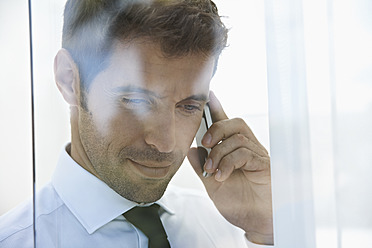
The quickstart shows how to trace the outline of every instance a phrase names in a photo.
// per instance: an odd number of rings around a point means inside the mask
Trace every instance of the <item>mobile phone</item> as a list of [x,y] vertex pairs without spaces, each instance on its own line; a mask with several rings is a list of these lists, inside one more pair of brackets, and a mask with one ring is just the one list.
[[[197,132],[196,137],[197,148],[198,150],[201,167],[202,166],[203,171],[204,169],[203,167],[209,154],[211,150],[210,148],[207,148],[203,146],[201,142],[204,135],[212,124],[212,120],[210,112],[209,105],[205,104],[203,112],[203,116],[201,121],[200,126]],[[211,174],[204,171],[203,172],[203,176],[206,177],[210,176]]]

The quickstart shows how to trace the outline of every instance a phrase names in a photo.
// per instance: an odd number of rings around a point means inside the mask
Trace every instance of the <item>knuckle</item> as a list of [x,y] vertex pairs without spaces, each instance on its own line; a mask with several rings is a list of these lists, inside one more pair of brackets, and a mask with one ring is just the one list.
[[219,168],[225,169],[228,165],[229,164],[228,162],[229,160],[228,155],[224,157],[223,157],[220,162],[219,164]]
[[220,163],[221,169],[222,167],[224,171],[230,172],[234,170],[236,161],[235,162],[231,155],[227,155],[229,156],[225,156],[221,161]]
[[218,158],[222,151],[221,152],[221,147],[219,143],[218,145],[214,146],[211,150],[210,154],[208,155],[211,157]]
[[227,157],[229,156],[224,156],[226,157],[222,158],[219,164],[219,165],[218,169],[225,173],[232,173],[230,172],[234,169],[232,161]]
[[213,123],[211,127],[211,130],[213,127],[213,130],[217,130],[221,128],[222,128],[222,121],[218,121],[214,123]]
[[245,124],[245,122],[242,118],[239,117],[232,119],[239,124]]
[[248,161],[247,160],[247,164],[251,171],[252,170],[257,170],[257,159],[255,155],[251,155]]
[[269,161],[266,157],[262,157],[256,154],[252,156],[251,162],[251,166],[252,170],[259,170],[261,171],[266,170],[270,168]]
[[242,134],[239,133],[235,135],[235,136],[237,140],[240,144],[244,143],[246,141],[246,137]]

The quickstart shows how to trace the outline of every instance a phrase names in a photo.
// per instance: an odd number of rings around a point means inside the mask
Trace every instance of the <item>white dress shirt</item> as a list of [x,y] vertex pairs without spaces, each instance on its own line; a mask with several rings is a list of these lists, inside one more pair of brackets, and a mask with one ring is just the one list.
[[[61,155],[51,182],[45,186],[37,193],[35,206],[36,210],[36,248],[93,248],[97,247],[112,248],[126,247],[131,248],[148,248],[148,239],[141,231],[125,220],[122,214],[138,204],[130,201],[122,197],[100,180],[77,164],[64,149]],[[230,248],[246,247],[253,248],[257,246],[247,241],[242,230],[230,224],[220,215],[205,192],[180,188],[170,185],[163,196],[157,203],[161,206],[161,219],[168,236],[169,241],[172,248],[184,248],[213,247]],[[0,217],[0,248],[29,248],[33,247],[32,201],[28,201]]]

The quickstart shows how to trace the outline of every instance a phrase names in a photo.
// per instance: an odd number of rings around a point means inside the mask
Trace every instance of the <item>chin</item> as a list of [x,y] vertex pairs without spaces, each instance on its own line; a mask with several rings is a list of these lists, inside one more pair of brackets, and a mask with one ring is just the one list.
[[123,184],[109,185],[116,192],[123,197],[131,201],[139,203],[149,203],[154,202],[160,199],[163,195],[169,183],[171,178],[168,178],[160,180],[148,180],[150,179],[141,180],[141,182],[133,183],[128,184],[128,183]]

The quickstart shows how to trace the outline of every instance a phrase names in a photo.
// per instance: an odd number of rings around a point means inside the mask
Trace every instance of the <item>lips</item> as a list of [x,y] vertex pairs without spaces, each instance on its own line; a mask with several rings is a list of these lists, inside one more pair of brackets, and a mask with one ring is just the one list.
[[169,171],[171,167],[169,163],[169,165],[153,164],[146,164],[138,163],[130,159],[128,159],[137,172],[142,176],[149,178],[159,179],[163,178],[167,176]]

